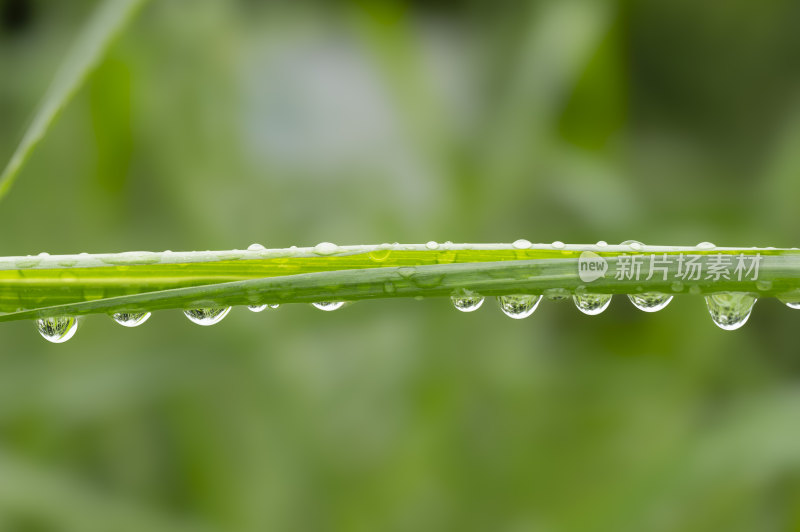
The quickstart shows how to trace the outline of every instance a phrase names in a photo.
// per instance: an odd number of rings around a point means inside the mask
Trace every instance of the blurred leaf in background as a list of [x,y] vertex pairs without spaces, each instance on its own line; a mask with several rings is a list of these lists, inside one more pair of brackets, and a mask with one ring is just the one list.
[[[650,243],[796,247],[800,132],[800,5],[790,0],[724,3],[573,0],[522,2],[284,2],[175,0],[148,3],[111,48],[38,147],[0,207],[1,255],[176,249],[225,249],[259,242],[267,246],[443,241],[467,242],[641,240]],[[367,301],[330,314],[296,305],[254,315],[239,308],[215,328],[196,327],[177,312],[159,312],[140,329],[126,330],[100,315],[88,318],[73,341],[56,347],[41,340],[30,323],[4,323],[0,379],[0,530],[305,530],[780,531],[800,528],[797,314],[774,301],[759,301],[749,325],[731,334],[713,326],[700,298],[686,295],[655,315],[641,313],[619,297],[602,316],[588,318],[566,303],[545,301],[529,320],[509,320],[489,303],[473,315],[455,312],[446,301]],[[0,156],[7,161],[70,45],[98,4],[92,1],[0,0]]]

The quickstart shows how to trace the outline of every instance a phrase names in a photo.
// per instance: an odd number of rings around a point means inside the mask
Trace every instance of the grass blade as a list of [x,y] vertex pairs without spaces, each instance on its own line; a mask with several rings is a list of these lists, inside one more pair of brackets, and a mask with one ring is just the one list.
[[56,74],[50,87],[44,96],[34,116],[33,120],[0,176],[0,200],[7,194],[25,163],[35,148],[43,138],[59,113],[67,104],[85,80],[87,76],[98,63],[114,38],[121,31],[144,0],[105,0],[99,6],[88,21]]
[[[114,255],[83,255],[0,259],[0,308],[9,311],[0,321],[7,321],[66,315],[223,306],[407,297],[446,297],[463,288],[488,296],[514,294],[547,294],[550,290],[612,294],[653,292],[702,294],[731,291],[800,300],[800,251],[785,249],[721,248],[706,249],[642,245],[633,251],[630,246],[542,245],[519,249],[507,244],[462,244],[430,248],[425,245],[344,246],[333,249],[299,248],[268,250],[174,253],[133,252]],[[663,256],[694,256],[707,272],[720,255],[733,259],[759,257],[759,274],[713,278],[704,276],[678,284],[673,280],[684,265],[676,260],[670,262],[663,274],[646,276],[651,261]],[[633,255],[641,260],[643,275],[635,280],[610,275],[584,283],[579,274],[580,256],[589,250],[606,260],[611,273]]]

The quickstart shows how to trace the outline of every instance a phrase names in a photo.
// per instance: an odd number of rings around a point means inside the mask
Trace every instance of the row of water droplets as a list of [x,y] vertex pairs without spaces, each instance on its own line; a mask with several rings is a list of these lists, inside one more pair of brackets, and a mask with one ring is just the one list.
[[[60,316],[47,318],[37,319],[36,324],[38,330],[45,339],[54,343],[63,343],[73,337],[77,331],[79,320],[73,316]],[[204,326],[210,326],[220,322],[227,316],[232,307],[206,307],[185,310],[184,315],[193,323]],[[146,322],[151,316],[151,312],[120,312],[111,314],[111,318],[116,322],[125,327],[136,327]],[[317,308],[327,311],[335,310],[342,307],[346,303],[338,301],[311,303]],[[314,250],[320,254],[329,254],[336,251],[337,246],[329,243],[321,243]],[[267,309],[277,309],[280,304],[259,304],[246,307],[253,312],[261,312]],[[247,249],[251,251],[261,251],[266,249],[262,244],[251,244]]]
[[[734,330],[744,325],[749,318],[756,300],[754,296],[744,293],[720,293],[704,296],[713,322],[724,330]],[[497,301],[502,312],[513,319],[523,319],[533,314],[543,297],[558,301],[569,297],[555,291],[544,295],[521,294],[498,296]],[[63,343],[73,337],[77,330],[79,321],[74,315],[36,319],[37,328],[43,338],[54,343]],[[608,308],[612,298],[610,294],[572,294],[573,302],[578,310],[587,315],[598,315]],[[199,325],[208,326],[218,323],[228,315],[232,307],[209,307],[185,310],[184,313],[189,320]],[[644,312],[656,312],[666,307],[672,299],[670,295],[655,293],[628,295],[632,304]],[[485,301],[484,297],[468,290],[461,290],[459,294],[452,296],[453,305],[458,311],[471,312],[479,309]],[[136,327],[146,322],[151,316],[151,312],[120,312],[111,315],[112,319],[124,327]],[[345,301],[312,302],[314,307],[324,311],[334,311],[344,306]],[[278,308],[278,304],[248,306],[249,310],[256,312]],[[800,309],[800,303],[786,302],[790,308]]]
[[[748,321],[757,298],[751,294],[735,292],[725,292],[706,295],[705,300],[711,318],[716,325],[725,330],[734,330],[740,328]],[[497,298],[501,312],[514,319],[522,319],[530,316],[536,309],[543,296],[519,294],[503,296]],[[577,293],[571,296],[578,311],[588,315],[596,315],[602,313],[610,304],[612,296],[608,294]],[[634,307],[646,312],[656,312],[665,308],[673,299],[672,295],[656,292],[648,292],[627,295]],[[455,308],[463,312],[473,312],[482,306],[485,298],[478,294],[467,290],[451,297]],[[555,301],[567,299],[569,295],[568,291],[559,289],[545,290],[544,297]],[[641,242],[630,240],[620,243],[630,247],[632,251],[640,251],[645,247]],[[511,244],[518,249],[528,249],[533,245],[529,240],[521,239]],[[716,248],[715,244],[708,242],[701,242],[695,247],[700,250],[708,250]],[[800,309],[800,301],[782,301],[791,309]],[[562,242],[556,241],[551,244],[554,249],[564,249],[566,245]],[[603,247],[608,245],[606,241],[599,241],[596,246]]]
[[[704,297],[714,324],[725,330],[734,330],[744,325],[749,318],[757,298],[747,293],[728,292],[708,295]],[[554,288],[546,290],[543,295],[520,294],[499,296],[497,300],[502,312],[511,318],[522,319],[530,316],[535,311],[543,297],[556,301],[569,299],[571,293],[567,289]],[[62,343],[73,337],[78,328],[78,318],[70,316],[36,319],[37,328],[43,337],[52,343]],[[613,297],[609,294],[584,293],[572,294],[573,301],[579,311],[588,315],[598,315],[608,308]],[[673,299],[672,295],[656,292],[646,292],[627,296],[634,306],[645,312],[656,312],[665,308]],[[186,310],[183,312],[189,320],[199,325],[208,326],[218,323],[227,316],[232,307],[209,307]],[[484,304],[485,297],[468,290],[460,290],[458,294],[452,296],[452,301],[456,309],[463,312],[473,312]],[[119,312],[111,315],[113,320],[126,327],[136,327],[148,321],[151,312]],[[326,256],[336,253],[339,248],[334,243],[322,242],[313,248],[315,254]],[[345,305],[345,301],[324,301],[311,304],[322,311],[334,311]],[[248,305],[249,310],[256,312],[278,308],[279,304]],[[529,249],[533,244],[529,241],[521,238],[511,245],[517,249]],[[641,251],[644,246],[641,242],[631,240],[621,243],[629,246],[634,251]],[[712,249],[717,246],[709,242],[701,242],[696,249]],[[250,251],[261,251],[266,249],[262,244],[253,244],[246,248]],[[789,308],[800,309],[800,301],[783,301]],[[551,244],[554,249],[565,249],[566,245],[559,240]],[[431,240],[425,246],[431,250],[439,249],[439,244]],[[606,241],[599,241],[596,246],[603,247],[608,245]]]
[[[60,316],[37,319],[36,324],[38,330],[45,339],[53,343],[63,343],[73,337],[77,330],[79,321],[77,317],[71,316]],[[220,322],[228,315],[233,307],[207,307],[184,310],[184,315],[193,323],[204,326],[210,326]],[[114,321],[125,327],[137,327],[146,322],[151,316],[151,312],[120,312],[109,315]],[[345,305],[345,301],[312,302],[314,307],[324,311],[335,311]],[[262,312],[268,308],[277,309],[280,304],[266,304],[262,305],[251,305],[246,307],[253,312]]]
[[[716,325],[725,330],[735,330],[744,325],[750,317],[754,305],[757,300],[755,296],[745,293],[728,292],[706,295],[705,299],[710,316]],[[543,297],[553,300],[565,299],[561,296],[517,294],[497,297],[498,304],[502,312],[513,319],[521,319],[529,317],[536,309]],[[577,309],[587,315],[598,315],[609,307],[613,295],[595,294],[575,294],[571,296]],[[627,295],[634,307],[646,312],[656,312],[666,307],[674,296],[658,293]],[[462,293],[452,296],[454,308],[463,312],[473,312],[483,305],[485,298],[474,292],[462,291]],[[785,303],[791,308],[800,309],[800,303]]]

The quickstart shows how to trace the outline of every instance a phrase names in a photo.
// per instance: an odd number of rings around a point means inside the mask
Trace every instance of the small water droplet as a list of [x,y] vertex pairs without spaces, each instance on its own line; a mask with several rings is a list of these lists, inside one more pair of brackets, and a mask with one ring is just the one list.
[[42,252],[37,255],[40,257],[49,257],[50,255],[50,254],[46,252]]
[[689,293],[693,295],[699,295],[703,293],[702,288],[698,285],[692,285],[689,289]]
[[656,312],[661,310],[667,306],[673,298],[673,296],[657,292],[651,292],[647,293],[633,294],[628,296],[633,305],[639,309],[646,312]]
[[381,248],[370,251],[368,255],[370,259],[379,262],[385,261],[391,254],[392,250],[388,248]]
[[232,307],[214,307],[212,308],[201,308],[186,310],[183,312],[189,320],[199,325],[206,326],[214,325],[219,322],[228,314]]
[[680,281],[676,281],[671,284],[671,288],[673,292],[679,292],[683,291],[684,287],[683,283]]
[[772,288],[773,284],[771,281],[767,280],[759,280],[755,282],[757,289],[764,291],[769,290]]
[[426,248],[433,250],[437,249],[439,248],[439,244],[435,241],[430,241],[426,243]]
[[542,297],[541,295],[529,295],[521,294],[519,295],[512,295],[500,296],[497,298],[501,311],[508,316],[514,319],[522,319],[531,315],[536,309]]
[[442,282],[444,278],[444,275],[427,272],[428,273],[423,274],[417,273],[411,276],[410,279],[415,285],[421,288],[433,288],[439,286]]
[[476,293],[469,290],[459,290],[457,294],[453,295],[451,299],[456,309],[463,312],[472,312],[481,307],[484,301],[484,297]]
[[274,304],[268,304],[269,308],[274,309],[275,309],[279,308],[280,304],[276,304],[278,303]]
[[250,245],[249,245],[247,249],[249,251],[262,251],[266,249],[264,246],[258,243],[254,243]]
[[750,294],[733,292],[726,292],[707,295],[705,298],[708,309],[712,319],[716,325],[725,330],[734,330],[739,328],[747,322],[751,314],[754,305],[757,299]]
[[113,320],[117,322],[117,323],[126,327],[135,327],[141,325],[150,318],[151,314],[150,312],[122,312],[118,313],[113,313],[111,316]]
[[555,241],[551,244],[553,248],[559,249],[563,249],[566,247],[565,246],[564,242],[559,241]]
[[333,254],[337,252],[339,248],[337,245],[329,242],[321,242],[314,247],[313,251],[315,254],[324,256]]
[[514,241],[512,245],[514,248],[519,249],[529,249],[532,245],[530,241],[525,239],[519,239],[515,241]]
[[263,311],[267,309],[269,305],[263,304],[265,305],[250,305],[247,307],[250,311],[258,313]]
[[397,272],[400,276],[404,278],[409,279],[416,273],[416,269],[413,267],[404,266],[399,268],[398,268]]
[[698,249],[713,249],[717,246],[716,245],[710,242],[705,241],[697,244],[696,247]]
[[633,250],[638,251],[642,250],[642,249],[644,245],[643,243],[635,240],[627,240],[623,242],[622,241],[621,245],[627,245]]
[[788,307],[792,309],[800,309],[800,301],[785,301],[784,304]]
[[77,330],[78,324],[78,318],[71,316],[60,316],[38,319],[36,321],[37,328],[42,337],[53,343],[62,343],[72,338]]
[[600,240],[602,241],[598,241],[596,245],[601,247],[605,247],[609,245],[608,244],[606,241]]
[[567,300],[570,296],[570,291],[564,288],[551,288],[544,291],[544,297],[551,301],[562,301]]
[[312,303],[313,306],[321,310],[326,311],[333,311],[338,309],[342,307],[345,303],[344,301],[327,301],[325,302],[318,302]]
[[575,304],[579,311],[588,315],[597,315],[604,311],[610,304],[612,297],[611,295],[597,294],[585,294],[581,295],[574,295],[573,298]]

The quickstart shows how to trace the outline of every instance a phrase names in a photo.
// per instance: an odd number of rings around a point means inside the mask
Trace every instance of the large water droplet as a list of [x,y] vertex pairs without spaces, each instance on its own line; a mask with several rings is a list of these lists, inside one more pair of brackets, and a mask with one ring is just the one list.
[[501,311],[508,316],[515,319],[522,319],[531,315],[536,309],[542,297],[541,295],[527,295],[521,294],[519,295],[512,295],[500,296],[497,298]]
[[656,312],[666,307],[674,297],[674,296],[657,292],[648,292],[650,293],[633,294],[628,296],[633,305],[639,309],[646,312]]
[[208,326],[213,325],[219,322],[228,314],[232,307],[215,307],[213,308],[201,308],[186,310],[183,312],[189,320],[199,325]]
[[71,316],[59,316],[40,319],[36,319],[36,325],[41,336],[50,342],[55,343],[62,343],[72,338],[77,330],[78,324],[78,318]]
[[472,312],[481,307],[484,301],[484,297],[468,290],[461,290],[458,294],[451,297],[453,304],[457,310],[464,312]]
[[120,312],[111,314],[112,319],[121,325],[128,327],[135,327],[141,325],[150,318],[151,314],[150,312]]
[[329,242],[322,242],[313,247],[313,252],[318,255],[327,256],[336,253],[339,249],[337,245]]
[[800,302],[785,302],[785,305],[790,308],[793,309],[800,309]]
[[707,306],[712,319],[716,325],[725,330],[734,330],[739,328],[747,322],[751,314],[754,305],[757,299],[751,295],[745,293],[729,292],[724,293],[718,293],[705,296]]
[[604,311],[610,304],[612,297],[611,295],[584,293],[586,294],[574,295],[573,298],[574,302],[579,311],[588,315],[597,315]]
[[628,245],[631,249],[635,251],[639,251],[643,249],[644,244],[641,242],[634,240],[627,240],[623,242],[622,241],[621,245]]
[[512,246],[517,249],[529,249],[532,245],[530,241],[525,239],[519,239],[514,242],[513,242]]
[[268,305],[264,304],[265,305],[250,305],[247,307],[250,311],[258,313],[263,311],[268,308]]
[[313,306],[321,310],[326,311],[333,311],[338,309],[342,307],[345,303],[344,301],[327,301],[325,302],[318,302],[312,303]]

